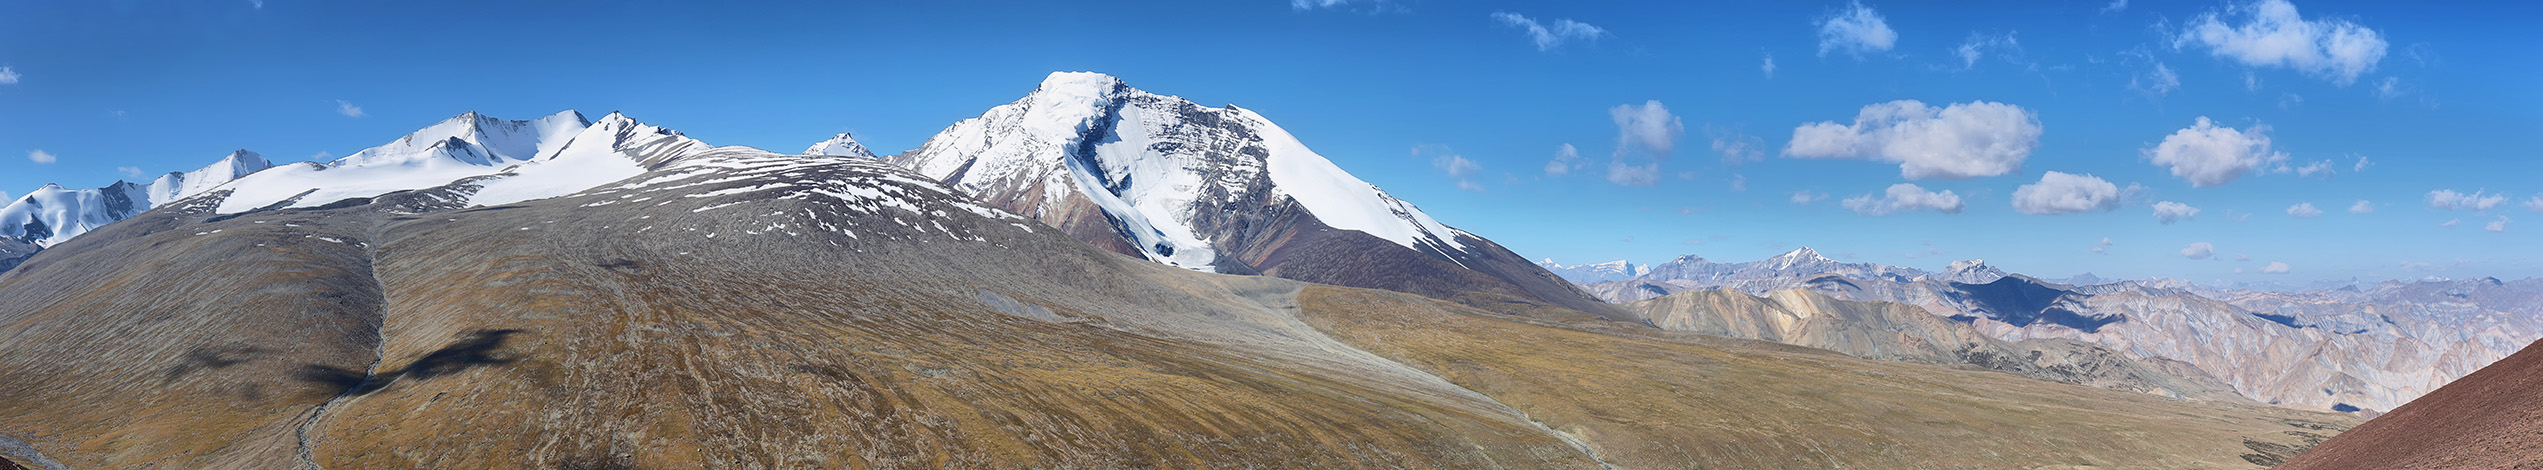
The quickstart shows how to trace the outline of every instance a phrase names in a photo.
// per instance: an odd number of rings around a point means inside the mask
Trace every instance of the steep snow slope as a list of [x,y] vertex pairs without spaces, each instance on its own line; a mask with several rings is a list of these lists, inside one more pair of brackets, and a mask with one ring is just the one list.
[[[145,185],[119,181],[102,189],[70,190],[50,183],[0,208],[0,239],[14,239],[16,243],[43,246],[56,244],[104,225],[173,201],[198,194],[239,177],[271,167],[270,163],[254,152],[239,149],[211,165],[189,172],[170,172]],[[23,258],[0,253],[0,264],[9,264],[6,260]]]
[[595,123],[570,110],[535,120],[505,121],[470,112],[432,125],[398,140],[330,163],[306,162],[279,167],[237,180],[218,188],[229,191],[216,210],[226,214],[270,208],[313,207],[353,198],[370,197],[397,191],[432,188],[469,178],[476,191],[452,193],[459,205],[495,205],[564,195],[639,174],[644,162],[704,150],[710,146],[672,131],[638,123],[616,112]]
[[1350,174],[1257,112],[1232,106],[1211,109],[1181,98],[1137,90],[1106,74],[1055,72],[1024,98],[951,125],[917,149],[887,158],[890,162],[947,184],[983,202],[1026,215],[1101,248],[1187,269],[1236,274],[1262,274],[1313,282],[1415,293],[1511,313],[1551,306],[1616,318],[1629,317],[1490,241],[1447,226],[1415,207]]

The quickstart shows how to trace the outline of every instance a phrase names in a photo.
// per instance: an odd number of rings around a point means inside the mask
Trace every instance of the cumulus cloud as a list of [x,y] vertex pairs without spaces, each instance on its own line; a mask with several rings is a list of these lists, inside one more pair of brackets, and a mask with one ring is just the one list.
[[2014,193],[2012,202],[2017,211],[2026,214],[2054,214],[2109,211],[2118,208],[2122,198],[2122,191],[2114,184],[2092,175],[2078,175],[2048,170],[2037,183],[2022,185]]
[[2282,172],[2292,172],[2297,174],[2301,177],[2310,177],[2321,176],[2327,178],[2335,172],[2333,168],[2332,163],[2328,160],[2322,160],[2306,164],[2300,167],[2288,168],[2282,165]]
[[2115,13],[2125,11],[2129,5],[2129,0],[2114,0],[2099,11],[2105,13]]
[[[1669,158],[1677,139],[1685,130],[1681,119],[1668,111],[1662,103],[1652,99],[1641,106],[1620,105],[1610,109],[1611,117],[1619,129],[1618,145],[1610,163],[1608,179],[1618,184],[1633,186],[1649,186],[1655,183],[1661,175],[1660,166]],[[1628,163],[1628,159],[1638,155],[1643,164]]]
[[2113,242],[2110,238],[2104,237],[2090,249],[2094,254],[2107,254],[2107,249],[2113,246]]
[[2188,181],[2195,187],[2217,186],[2233,181],[2254,169],[2285,161],[2286,154],[2272,151],[2267,125],[2256,124],[2244,130],[2216,126],[2209,118],[2202,116],[2195,119],[2194,126],[2177,131],[2155,146],[2141,150],[2145,157],[2158,166],[2168,167],[2173,175]]
[[1764,57],[1762,64],[1760,68],[1766,78],[1772,79],[1777,68],[1777,66],[1771,53],[1766,53]]
[[2302,17],[2294,5],[2285,0],[2259,0],[2255,2],[2231,5],[2222,12],[2212,11],[2192,19],[2174,40],[2174,47],[2197,46],[2207,47],[2212,54],[2253,67],[2285,67],[2322,78],[2343,86],[2353,83],[2361,74],[2373,70],[2387,52],[2388,44],[2377,31],[2344,19],[2320,18],[2309,20]]
[[2183,256],[2190,259],[2206,259],[2214,255],[2214,247],[2210,243],[2204,242],[2194,242],[2178,252]]
[[2372,165],[2372,163],[2367,156],[2358,156],[2352,168],[2353,173],[2361,172]]
[[2431,207],[2444,210],[2456,210],[2469,209],[2477,211],[2487,211],[2505,203],[2509,197],[2505,195],[2492,195],[2480,190],[2470,194],[2461,193],[2453,190],[2437,190],[2429,193],[2426,197],[2426,201]]
[[2511,220],[2505,216],[2500,216],[2495,220],[2484,226],[2484,230],[2495,233],[2501,233],[2506,231],[2506,226]]
[[1911,99],[1865,106],[1850,126],[1828,121],[1806,124],[1795,129],[1791,142],[1782,150],[1785,156],[1797,158],[1858,158],[1899,163],[1905,179],[1958,179],[2001,175],[2016,170],[2038,145],[2043,130],[2035,113],[2014,105],[1982,101],[1952,104],[1938,108]]
[[1576,147],[1567,143],[1560,146],[1557,150],[1555,157],[1547,162],[1543,168],[1548,176],[1562,176],[1579,167],[1581,158]]
[[13,85],[19,83],[22,76],[11,67],[0,66],[0,85]]
[[1506,25],[1519,28],[1529,37],[1540,51],[1551,51],[1572,40],[1593,41],[1606,34],[1604,29],[1588,24],[1568,19],[1557,19],[1548,24],[1517,14],[1505,12],[1496,12],[1491,14],[1492,18]]
[[2263,273],[2278,274],[2290,272],[2291,268],[2285,263],[2272,261],[2260,271]]
[[339,99],[335,101],[337,105],[337,112],[347,117],[360,118],[366,115],[363,109],[348,101]]
[[1901,183],[1890,186],[1880,195],[1866,194],[1841,200],[1842,206],[1861,215],[1882,216],[1900,212],[1928,210],[1954,215],[1965,207],[1961,197],[1948,190],[1937,192],[1928,191],[1914,184]]
[[2162,201],[2153,205],[2153,215],[2161,224],[2170,225],[2182,220],[2194,219],[2201,210],[2195,207],[2185,204],[2169,201]]
[[1819,55],[1823,57],[1832,51],[1840,51],[1855,55],[1888,50],[1894,46],[1897,36],[1880,14],[1859,2],[1850,2],[1846,8],[1816,22],[1819,29]]
[[1809,190],[1802,190],[1792,194],[1790,198],[1791,203],[1796,204],[1804,205],[1827,198],[1827,194],[1814,192]]
[[2366,200],[2357,200],[2347,211],[2353,214],[2363,214],[2372,213],[2375,209],[2374,204]]
[[2309,218],[2321,215],[2323,212],[2310,203],[2306,202],[2297,204],[2286,209],[2286,213],[2292,216],[2303,218]]
[[58,160],[57,156],[41,149],[29,151],[28,158],[31,162],[39,164],[51,164]]
[[2543,212],[2543,195],[2537,195],[2522,205],[2530,211]]

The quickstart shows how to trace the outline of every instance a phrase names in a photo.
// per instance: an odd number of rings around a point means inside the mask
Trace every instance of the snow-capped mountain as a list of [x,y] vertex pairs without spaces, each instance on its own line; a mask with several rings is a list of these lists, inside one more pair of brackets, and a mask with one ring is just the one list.
[[1259,113],[1234,106],[1208,108],[1182,98],[1141,91],[1103,73],[1052,73],[1027,97],[950,126],[917,149],[888,158],[893,163],[941,181],[987,203],[1030,216],[1102,248],[1188,269],[1243,274],[1266,274],[1316,282],[1397,290],[1446,298],[1477,290],[1598,313],[1613,310],[1490,241],[1446,226],[1414,206],[1350,174]]
[[51,184],[30,192],[0,208],[0,238],[12,238],[38,246],[49,246],[60,243],[99,227],[167,203],[202,193],[236,178],[268,168],[273,165],[255,152],[237,149],[222,159],[202,168],[188,172],[171,172],[145,184],[120,181],[103,188],[74,190]]
[[465,181],[450,203],[462,206],[496,205],[564,195],[641,174],[649,161],[656,163],[710,148],[705,144],[673,131],[639,123],[616,112],[594,122],[571,110],[534,120],[508,121],[469,112],[427,127],[392,142],[327,163],[307,162],[281,166],[245,177],[214,189],[226,191],[216,210],[224,214],[276,208],[314,207],[348,199],[376,196],[397,191],[439,187]]
[[1623,260],[1572,266],[1562,265],[1549,258],[1541,260],[1536,264],[1552,273],[1568,281],[1578,284],[1589,284],[1605,282],[1629,280],[1649,272],[1649,266],[1636,264]]
[[857,141],[848,133],[841,133],[830,139],[813,145],[804,152],[805,155],[840,156],[851,157],[873,158],[876,156],[868,148]]

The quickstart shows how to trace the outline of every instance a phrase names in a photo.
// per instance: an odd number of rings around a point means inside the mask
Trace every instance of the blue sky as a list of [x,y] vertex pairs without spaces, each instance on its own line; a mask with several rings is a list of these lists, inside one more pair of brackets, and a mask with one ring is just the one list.
[[[1937,269],[1952,259],[1981,258],[2018,273],[2297,283],[2326,279],[2543,275],[2543,93],[2532,2],[2137,1],[1596,3],[1395,1],[1031,2],[961,1],[737,6],[648,2],[119,1],[0,4],[0,190],[14,196],[51,181],[78,188],[200,166],[241,147],[284,162],[348,154],[467,110],[521,120],[571,108],[596,116],[613,110],[711,142],[791,151],[845,130],[885,153],[914,147],[948,124],[1020,97],[1052,70],[1114,73],[1140,89],[1260,110],[1340,165],[1449,223],[1493,239],[1525,256],[1577,263],[1621,259],[1657,263],[1684,253],[1740,262],[1808,245],[1836,258]],[[2195,216],[2162,223],[2155,207],[2164,201],[2198,209]]]

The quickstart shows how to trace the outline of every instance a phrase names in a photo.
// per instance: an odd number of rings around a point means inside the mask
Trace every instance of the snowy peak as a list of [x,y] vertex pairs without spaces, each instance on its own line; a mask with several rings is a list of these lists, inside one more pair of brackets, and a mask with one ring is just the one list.
[[1832,263],[1835,261],[1825,257],[1809,247],[1803,247],[1769,259],[1769,263],[1774,270],[1786,270]]
[[813,145],[805,151],[803,155],[824,156],[836,156],[866,158],[874,158],[875,156],[867,147],[858,142],[848,133],[840,133],[830,139]]
[[464,158],[458,162],[472,165],[491,166],[531,160],[551,153],[572,136],[592,124],[579,113],[569,110],[533,120],[515,121],[497,119],[472,111],[436,123],[387,144],[358,152],[328,164],[334,167],[429,163],[431,158]]
[[538,119],[521,121],[504,120],[469,112],[432,125],[394,141],[327,164],[289,165],[257,173],[222,186],[232,191],[216,210],[221,213],[235,213],[269,207],[312,207],[346,199],[376,196],[396,191],[433,188],[468,179],[474,192],[454,204],[489,205],[560,196],[639,174],[645,165],[667,161],[710,147],[675,131],[646,125],[615,112],[596,122],[570,109]]
[[1972,284],[1981,284],[1990,283],[2007,276],[2008,273],[1991,266],[1981,259],[1953,261],[1945,272],[1941,274],[1943,280],[1954,282]]
[[1109,75],[1081,72],[1051,73],[1026,97],[948,127],[919,149],[893,157],[894,163],[941,181],[968,194],[1046,221],[1070,217],[1068,199],[1080,197],[1102,212],[1125,246],[1152,260],[1193,269],[1207,269],[1219,263],[1222,213],[1241,204],[1271,205],[1284,199],[1295,202],[1326,227],[1361,232],[1447,260],[1468,250],[1457,238],[1467,235],[1444,226],[1414,207],[1343,171],[1262,116],[1244,108],[1205,108],[1185,99],[1138,90]]
[[190,172],[170,172],[149,183],[148,202],[154,207],[202,193],[227,182],[275,166],[256,152],[241,149],[234,151],[222,159],[204,167]]

